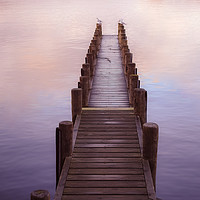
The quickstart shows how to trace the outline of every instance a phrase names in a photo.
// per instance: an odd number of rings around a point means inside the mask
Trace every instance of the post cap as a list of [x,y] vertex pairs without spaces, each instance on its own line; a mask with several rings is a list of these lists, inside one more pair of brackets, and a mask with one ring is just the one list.
[[31,195],[31,200],[50,200],[50,193],[46,190],[36,190],[32,192]]

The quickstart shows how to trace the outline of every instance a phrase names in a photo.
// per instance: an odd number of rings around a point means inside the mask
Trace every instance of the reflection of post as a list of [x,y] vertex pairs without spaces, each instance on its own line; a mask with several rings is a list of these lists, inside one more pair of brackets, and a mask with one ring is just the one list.
[[74,125],[76,118],[76,116],[81,114],[82,108],[82,89],[80,88],[75,88],[71,90],[71,99],[72,115],[72,119]]
[[35,190],[37,191],[33,191],[31,194],[31,200],[50,200],[50,193],[46,190]]
[[61,136],[59,128],[57,126],[56,131],[56,188],[57,186],[61,172]]
[[154,123],[145,123],[143,126],[143,157],[144,159],[149,161],[149,163],[151,171],[153,181],[155,190],[156,190],[156,173],[157,161],[157,157],[158,139],[158,125]]

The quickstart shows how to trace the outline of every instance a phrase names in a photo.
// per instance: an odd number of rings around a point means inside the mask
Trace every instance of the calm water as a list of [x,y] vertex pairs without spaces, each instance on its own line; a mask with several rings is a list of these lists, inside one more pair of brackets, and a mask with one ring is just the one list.
[[41,188],[49,190],[53,198],[55,187],[55,128],[61,120],[71,120],[70,101],[70,91],[73,87],[77,87],[81,67],[95,27],[96,17],[100,18],[103,22],[103,28],[104,34],[117,34],[117,21],[122,17],[127,24],[126,28],[129,41],[129,46],[134,55],[140,76],[142,87],[148,90],[148,120],[158,123],[160,127],[157,179],[157,196],[165,200],[199,200],[200,173],[199,169],[200,163],[200,123],[199,119],[200,113],[200,19],[200,0],[126,0],[122,1],[116,0],[84,0],[42,0],[0,0],[0,94],[0,199],[5,200],[15,199],[20,200],[29,199],[29,195],[32,190]]

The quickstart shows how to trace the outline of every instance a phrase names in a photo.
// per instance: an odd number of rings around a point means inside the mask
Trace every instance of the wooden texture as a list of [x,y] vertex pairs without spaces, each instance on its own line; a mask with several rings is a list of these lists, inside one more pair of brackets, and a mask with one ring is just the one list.
[[59,123],[59,128],[61,135],[61,153],[60,151],[61,155],[60,157],[61,159],[61,165],[60,163],[61,169],[63,165],[66,157],[71,156],[72,152],[73,140],[73,123],[69,121],[63,121]]
[[31,194],[31,200],[50,200],[50,193],[46,190],[35,190],[37,191],[33,191]]
[[[104,110],[102,107],[102,110],[82,110],[81,119],[78,133],[66,182],[64,187],[62,199],[134,199],[148,199],[148,193],[144,174],[143,163],[141,156],[141,151],[138,138],[136,122],[136,118],[133,113],[133,110],[122,110],[118,111],[114,110]],[[128,120],[128,124],[126,120],[121,120],[121,116]]]
[[71,100],[72,116],[72,121],[74,125],[76,118],[76,116],[81,114],[82,108],[82,89],[80,88],[75,88],[71,90]]
[[[76,141],[73,142],[73,154],[67,169],[67,173],[64,185],[61,176],[62,196],[62,200],[95,200],[99,199],[106,200],[140,200],[155,199],[155,194],[151,178],[148,174],[150,173],[150,169],[145,161],[145,169],[142,156],[141,141],[138,136],[138,129],[141,133],[141,127],[138,126],[138,117],[134,114],[134,109],[130,107],[127,87],[124,75],[120,50],[118,42],[118,36],[103,36],[100,50],[99,50],[92,83],[92,88],[90,92],[88,107],[83,109],[80,118],[80,125],[76,132]],[[125,31],[120,31],[121,37],[120,42],[127,44]],[[92,42],[95,44],[98,40]]]
[[149,161],[149,163],[151,171],[153,181],[155,189],[156,187],[156,175],[157,161],[157,157],[158,139],[158,125],[154,123],[147,123],[143,124],[143,133],[144,131],[143,140],[144,147],[143,150],[143,157],[144,159]]
[[104,35],[102,39],[101,48],[99,52],[98,57],[95,73],[92,89],[89,104],[87,104],[91,107],[129,107],[129,101],[127,92],[125,79],[124,77],[120,52],[117,36],[106,36]]
[[135,109],[135,114],[139,116],[141,121],[141,123],[142,125],[147,122],[147,91],[145,89],[139,88],[135,88],[133,93],[134,93],[133,104]]

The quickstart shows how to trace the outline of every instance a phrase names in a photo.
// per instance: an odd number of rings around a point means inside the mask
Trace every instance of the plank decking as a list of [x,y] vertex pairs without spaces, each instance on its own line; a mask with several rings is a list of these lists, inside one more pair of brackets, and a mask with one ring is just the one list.
[[153,189],[151,177],[149,174],[149,168],[142,158],[141,153],[141,141],[139,136],[141,128],[138,124],[138,118],[134,114],[134,110],[129,105],[128,93],[123,70],[117,36],[103,36],[101,46],[98,57],[95,74],[92,86],[88,108],[83,108],[80,118],[80,123],[74,144],[73,154],[64,165],[65,171],[62,172],[61,182],[63,182],[62,195],[62,200],[94,200],[98,199],[107,200],[138,200],[155,199],[155,193]]
[[73,154],[69,171],[63,194],[63,199],[73,200],[78,199],[84,200],[97,199],[139,199],[143,200],[148,198],[141,157],[139,142],[137,132],[135,117],[132,110],[84,110],[81,116],[81,120]]
[[129,102],[127,90],[122,64],[120,51],[118,43],[118,36],[111,36],[103,36],[101,44],[101,48],[99,52],[98,57],[95,75],[94,79],[90,98],[89,103],[89,107],[129,107]]

